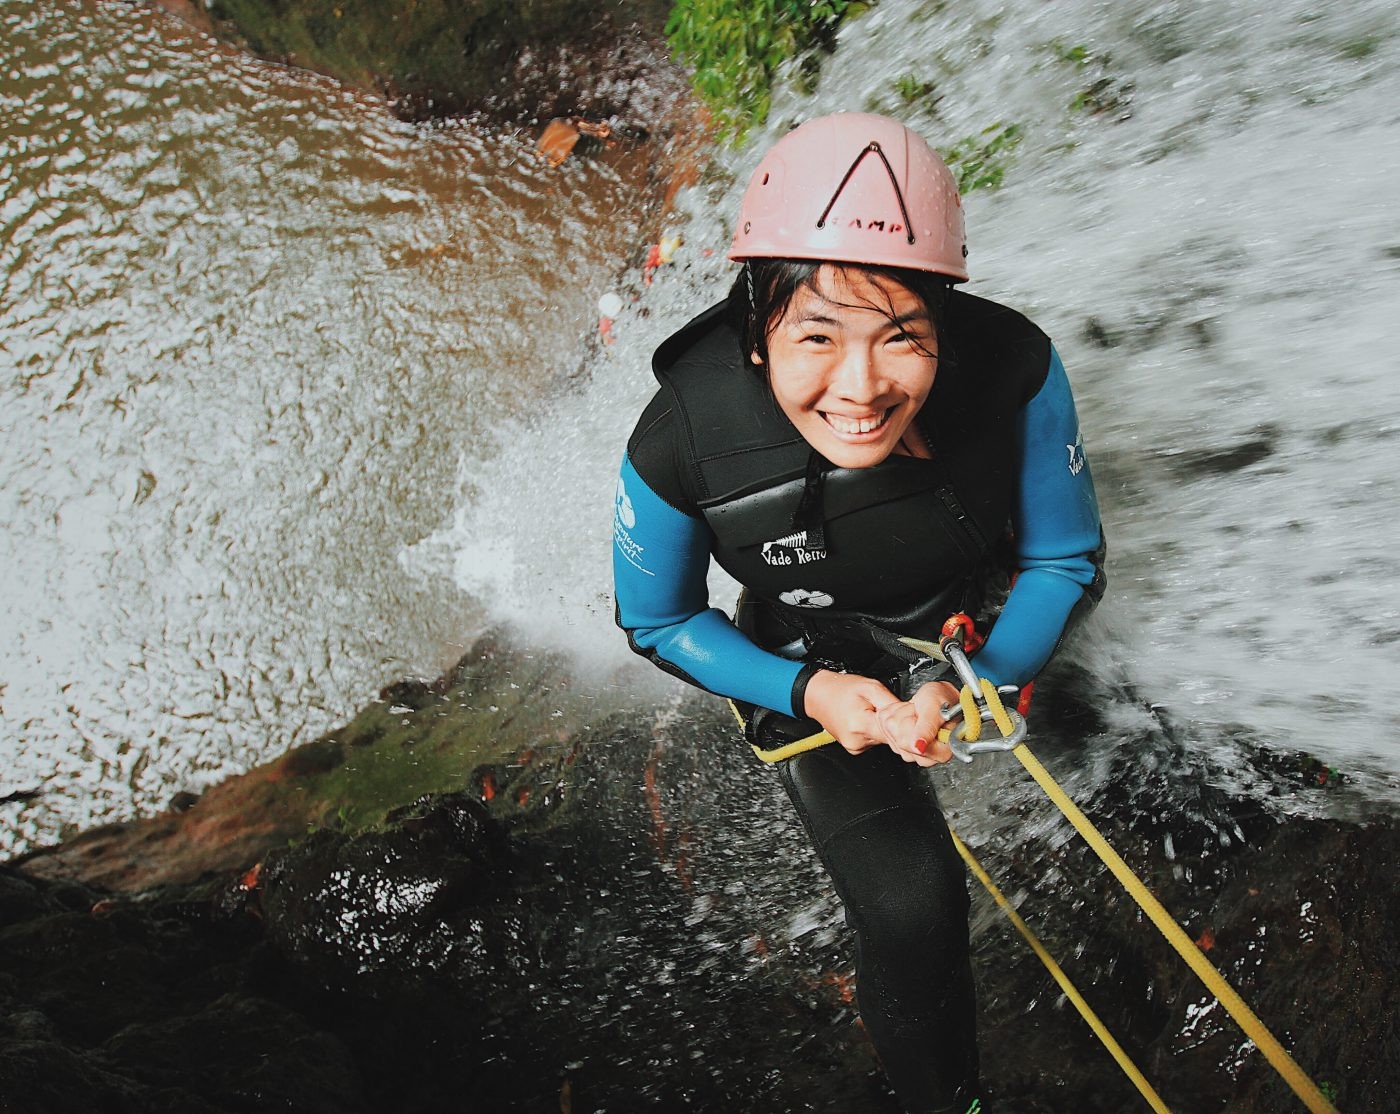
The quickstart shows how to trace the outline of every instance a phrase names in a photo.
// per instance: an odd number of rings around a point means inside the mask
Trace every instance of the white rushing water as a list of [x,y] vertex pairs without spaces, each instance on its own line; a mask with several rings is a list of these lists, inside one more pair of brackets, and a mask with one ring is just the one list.
[[1052,335],[1070,367],[1109,536],[1111,592],[1087,638],[1089,657],[1123,672],[1143,695],[1199,725],[1247,724],[1274,745],[1306,749],[1352,770],[1385,771],[1400,714],[1400,498],[1390,454],[1400,447],[1400,383],[1395,352],[1400,319],[1400,65],[1400,10],[1379,2],[1322,8],[1308,3],[924,3],[890,0],[846,26],[814,96],[780,92],[768,127],[679,198],[683,250],[650,288],[633,281],[614,345],[592,364],[591,384],[514,429],[449,526],[407,557],[411,567],[443,567],[536,642],[577,648],[626,704],[675,684],[631,664],[610,619],[608,528],[615,469],[632,422],[654,387],[647,362],[655,344],[726,290],[733,268],[722,259],[747,171],[786,127],[821,112],[867,108],[899,115],[946,152],[966,138],[1020,128],[1000,189],[972,192],[967,203],[973,291],[1026,311]]

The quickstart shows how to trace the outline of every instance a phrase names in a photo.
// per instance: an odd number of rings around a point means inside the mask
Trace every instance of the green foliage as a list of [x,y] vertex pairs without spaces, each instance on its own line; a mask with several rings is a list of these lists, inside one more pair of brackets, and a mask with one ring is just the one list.
[[1081,69],[1089,65],[1095,55],[1086,44],[1069,45],[1057,38],[1047,43],[1045,48],[1058,60],[1064,63]]
[[1002,185],[1016,148],[1023,138],[1024,130],[1020,124],[999,122],[984,129],[976,135],[966,137],[951,148],[940,152],[957,178],[960,192],[966,195],[978,189],[996,189]]
[[1072,97],[1069,106],[1071,112],[1098,115],[1113,114],[1123,119],[1127,116],[1134,88],[1132,83],[1106,77],[1091,83]]
[[830,49],[839,23],[867,9],[869,5],[858,0],[676,0],[666,25],[666,33],[674,55],[694,68],[694,88],[713,113],[720,135],[737,144],[751,127],[767,120],[775,77],[781,65],[792,59],[801,58],[800,76],[806,86],[813,84],[815,71],[810,61],[818,48]]
[[1087,82],[1071,99],[1068,106],[1072,114],[1109,115],[1122,119],[1128,117],[1135,85],[1115,73],[1111,56],[1092,49],[1083,43],[1068,45],[1058,38],[1044,44],[1043,48],[1058,61],[1078,71]]
[[1336,1085],[1329,1082],[1324,1081],[1318,1083],[1318,1088],[1326,1099],[1334,1104],[1340,1099],[1340,1094],[1339,1089]]
[[935,93],[935,84],[929,81],[922,81],[909,72],[901,75],[893,82],[894,90],[906,104],[911,104],[929,97]]

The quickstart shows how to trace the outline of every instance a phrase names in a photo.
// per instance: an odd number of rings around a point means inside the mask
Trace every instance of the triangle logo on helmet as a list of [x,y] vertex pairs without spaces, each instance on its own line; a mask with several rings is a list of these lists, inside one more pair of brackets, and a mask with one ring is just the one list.
[[[890,220],[865,218],[865,224],[860,217],[850,218],[847,227],[885,232],[887,224],[889,232],[904,232],[910,245],[915,239],[902,190],[893,169],[878,141],[870,141],[860,152],[852,163],[817,221],[817,228],[824,228],[841,195],[869,155],[877,155],[898,203],[903,224]],[[839,223],[841,218],[833,218],[832,223]]]

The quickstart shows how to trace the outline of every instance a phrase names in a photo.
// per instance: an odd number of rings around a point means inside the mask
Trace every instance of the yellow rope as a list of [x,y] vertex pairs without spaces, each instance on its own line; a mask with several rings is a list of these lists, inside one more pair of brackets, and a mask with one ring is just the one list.
[[1021,934],[1095,1034],[1146,1100],[1150,1107],[1159,1114],[1170,1114],[1169,1109],[1068,978],[1062,969],[989,876],[963,841],[950,829],[954,845],[971,870]]
[[[759,759],[767,763],[775,763],[812,749],[827,745],[836,741],[834,736],[824,731],[817,733],[772,749],[763,749],[751,743],[752,750]],[[730,699],[727,704],[737,720],[742,731],[747,732],[747,722],[734,702]]]
[[1005,739],[1013,733],[1014,726],[1004,706],[996,687],[986,678],[980,678],[980,686],[984,700],[992,714],[994,721]]
[[1054,780],[1025,745],[1021,744],[1012,751],[1075,828],[1090,845],[1161,932],[1265,1056],[1312,1114],[1337,1114],[1335,1108],[1176,922]]
[[[1338,1114],[1333,1105],[1260,1020],[1032,754],[1024,743],[1015,747],[1013,753],[1158,928],[1162,934],[1259,1049],[1312,1114]],[[1007,902],[956,834],[952,836],[960,854],[1002,907],[1082,1015],[1155,1110],[1166,1111],[1160,1100],[1032,933]],[[753,748],[758,758],[773,763],[836,740],[824,731],[772,750]],[[981,734],[981,714],[970,686],[963,686],[958,696],[963,714],[963,742],[977,742]],[[985,678],[980,679],[981,695],[1004,739],[1015,729],[993,684]],[[946,726],[938,734],[945,743],[952,732]],[[731,701],[730,705],[742,725],[744,721]]]
[[767,751],[751,744],[754,754],[764,762],[775,763],[816,748],[827,745],[836,741],[835,737],[824,731]]

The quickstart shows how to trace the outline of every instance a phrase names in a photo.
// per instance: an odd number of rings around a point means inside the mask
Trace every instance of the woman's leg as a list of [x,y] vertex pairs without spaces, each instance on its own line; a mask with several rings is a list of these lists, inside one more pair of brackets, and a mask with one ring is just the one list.
[[846,920],[856,933],[857,999],[861,1016],[893,1087],[911,1114],[965,1113],[979,1093],[974,990],[969,957],[967,878],[925,771],[903,761],[883,746],[852,756],[835,744],[796,756],[780,765],[782,780],[846,909]]

